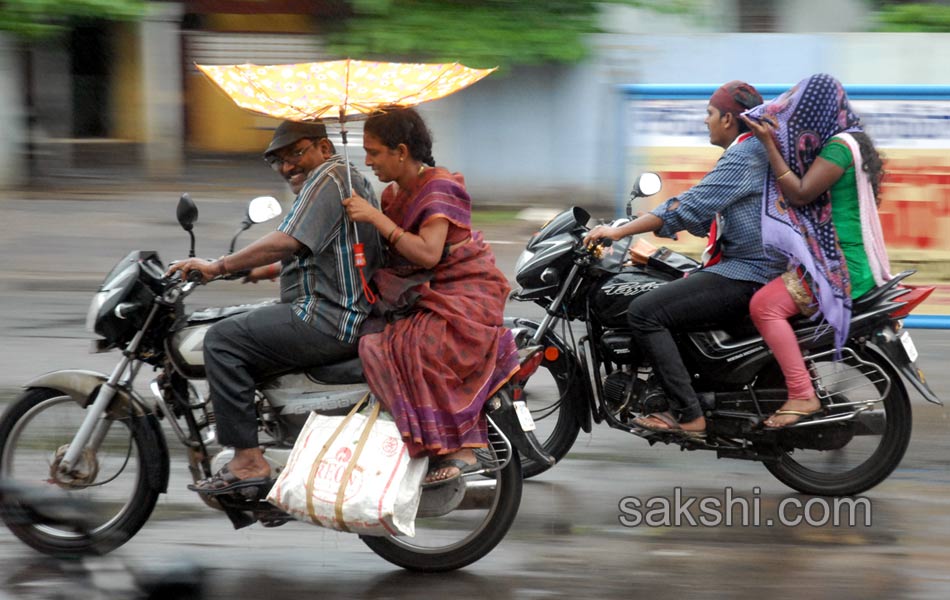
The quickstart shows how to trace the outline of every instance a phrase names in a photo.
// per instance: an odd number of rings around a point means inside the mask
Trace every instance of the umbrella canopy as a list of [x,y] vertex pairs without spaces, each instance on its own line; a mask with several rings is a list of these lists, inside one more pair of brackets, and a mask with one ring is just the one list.
[[496,69],[472,69],[458,63],[431,64],[375,62],[347,59],[343,60],[281,65],[257,65],[249,64],[216,66],[196,65],[199,69],[226,93],[239,107],[260,114],[291,121],[334,120],[344,121],[358,119],[381,107],[390,106],[408,107],[447,96],[480,80]]

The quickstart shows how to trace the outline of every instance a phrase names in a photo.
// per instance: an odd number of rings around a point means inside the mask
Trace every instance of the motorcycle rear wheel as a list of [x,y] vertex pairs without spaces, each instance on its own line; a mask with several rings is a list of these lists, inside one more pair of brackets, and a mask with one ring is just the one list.
[[[890,380],[890,387],[883,399],[859,420],[876,423],[877,431],[854,435],[842,448],[828,450],[792,450],[783,454],[778,461],[765,463],[766,467],[778,480],[801,493],[824,496],[845,496],[859,494],[877,485],[894,471],[902,459],[910,441],[912,425],[911,409],[907,392],[898,374],[885,359],[874,353],[858,353],[859,358],[880,368]],[[832,393],[840,386],[854,387],[854,379],[861,376],[856,361],[845,358],[840,364],[829,361],[818,363],[819,371],[826,374],[821,378]],[[809,431],[819,435],[821,428],[839,427],[840,425],[828,424],[796,428],[780,434]],[[872,388],[883,394],[888,382],[867,379],[864,390]],[[859,401],[861,391],[847,393],[847,401]],[[860,427],[854,423],[847,427]]]
[[68,482],[56,473],[54,465],[79,428],[86,411],[68,395],[50,388],[34,388],[26,391],[11,404],[0,419],[0,480],[21,491],[21,499],[5,500],[0,515],[12,533],[25,543],[43,553],[55,556],[72,556],[107,553],[129,540],[146,522],[154,509],[159,493],[147,482],[145,458],[147,441],[139,428],[127,419],[114,420],[97,452],[82,456],[79,467],[86,474]]
[[489,426],[489,448],[477,451],[483,465],[507,463],[502,468],[485,474],[485,478],[466,476],[466,493],[459,508],[443,516],[415,519],[415,537],[385,537],[361,536],[362,541],[375,553],[384,559],[405,569],[421,572],[445,572],[465,567],[486,555],[505,537],[518,512],[522,493],[522,471],[517,450],[505,443]]

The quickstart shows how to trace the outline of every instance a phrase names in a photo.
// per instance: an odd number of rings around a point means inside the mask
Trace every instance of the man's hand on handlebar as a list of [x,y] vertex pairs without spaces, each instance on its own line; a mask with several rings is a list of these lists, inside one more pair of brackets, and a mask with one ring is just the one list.
[[583,240],[583,244],[588,247],[595,244],[604,239],[612,241],[619,240],[623,235],[618,227],[614,227],[606,225],[597,225],[587,233]]
[[221,274],[221,268],[220,261],[213,261],[197,258],[188,258],[171,265],[165,274],[168,278],[177,272],[181,272],[182,277],[187,281],[197,281],[200,274],[200,281],[205,283]]

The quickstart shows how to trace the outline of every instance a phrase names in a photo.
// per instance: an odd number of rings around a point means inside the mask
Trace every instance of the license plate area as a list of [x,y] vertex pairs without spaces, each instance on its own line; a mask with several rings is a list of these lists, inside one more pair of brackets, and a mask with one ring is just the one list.
[[915,362],[919,355],[914,343],[908,331],[903,331],[899,337],[903,347],[910,361]]
[[523,431],[534,431],[536,427],[535,423],[529,409],[524,401],[517,401],[512,403]]

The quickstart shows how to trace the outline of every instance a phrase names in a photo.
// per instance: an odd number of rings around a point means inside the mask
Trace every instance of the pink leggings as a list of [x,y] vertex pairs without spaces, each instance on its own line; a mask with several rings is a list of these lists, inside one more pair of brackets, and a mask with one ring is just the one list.
[[776,278],[755,293],[750,302],[751,317],[756,327],[773,353],[785,377],[790,399],[806,399],[814,396],[814,390],[793,329],[787,320],[791,317],[797,315],[800,311],[784,285],[782,278]]

